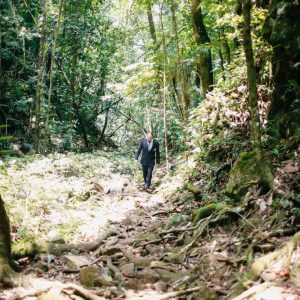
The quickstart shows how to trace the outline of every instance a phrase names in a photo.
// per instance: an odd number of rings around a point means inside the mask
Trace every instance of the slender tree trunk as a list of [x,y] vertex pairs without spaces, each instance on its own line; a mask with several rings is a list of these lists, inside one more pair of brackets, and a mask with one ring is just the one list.
[[255,154],[257,171],[261,178],[261,181],[264,186],[268,188],[273,188],[274,184],[273,181],[273,177],[270,169],[264,157],[261,142],[261,137],[260,122],[258,101],[257,90],[257,81],[254,62],[251,33],[251,0],[242,0],[242,5],[244,21],[243,40],[247,69],[248,86],[249,94],[250,121],[251,131],[251,138],[252,148]]
[[178,69],[178,75],[181,91],[181,95],[180,95],[183,114],[183,119],[185,127],[188,123],[188,117],[190,101],[187,90],[187,78],[183,65],[181,57],[179,44],[179,40],[177,32],[177,22],[176,17],[174,0],[171,0],[171,4],[172,24],[174,37],[176,49],[176,57]]
[[160,17],[160,21],[162,33],[163,56],[164,67],[163,70],[163,88],[162,92],[163,100],[163,114],[164,134],[164,142],[165,148],[166,162],[167,170],[169,170],[169,153],[168,136],[167,115],[167,99],[166,95],[167,91],[166,74],[167,58],[166,44],[165,33],[164,27],[162,14],[163,8],[163,3],[161,6]]
[[231,55],[230,48],[225,35],[224,32],[223,28],[221,28],[220,31],[220,39],[222,46],[224,54],[224,55],[226,59],[227,64],[230,64],[231,60]]
[[49,121],[51,110],[51,102],[53,83],[53,73],[55,60],[57,41],[58,35],[60,27],[60,22],[62,9],[64,0],[59,0],[59,7],[57,20],[54,33],[54,38],[51,56],[50,68],[49,75],[49,87],[48,94],[47,109],[45,125],[45,131],[44,142],[45,146],[47,146],[47,142],[49,138]]
[[[71,100],[71,106],[69,107],[73,107],[76,106],[76,70],[78,49],[77,48],[78,42],[78,38],[76,37],[74,37],[73,42],[74,40],[73,49],[73,50],[71,62],[71,77],[70,82]],[[70,109],[69,115],[69,119],[71,123],[72,121],[74,116],[72,111]]]
[[213,82],[213,73],[211,51],[204,45],[210,43],[210,39],[207,33],[203,20],[202,12],[201,7],[201,0],[191,0],[191,16],[193,29],[193,33],[195,40],[197,44],[201,50],[198,55],[196,59],[197,73],[200,79],[201,83],[202,93],[202,97],[205,98],[207,93],[212,90]]
[[105,115],[105,119],[101,133],[99,139],[99,145],[102,146],[104,140],[105,134],[106,129],[108,124],[109,108],[106,111]]
[[39,153],[40,131],[41,108],[42,88],[44,68],[45,47],[46,39],[46,12],[45,1],[42,1],[41,8],[42,6],[42,21],[40,33],[39,54],[38,54],[37,77],[36,89],[35,110],[35,117],[34,138],[33,140],[34,148]]

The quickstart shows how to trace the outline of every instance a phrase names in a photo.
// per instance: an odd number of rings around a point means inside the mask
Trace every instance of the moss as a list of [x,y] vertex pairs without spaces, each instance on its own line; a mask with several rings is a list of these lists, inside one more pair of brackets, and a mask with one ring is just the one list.
[[237,159],[234,164],[230,174],[229,180],[225,189],[225,194],[230,197],[237,201],[241,201],[246,193],[248,189],[251,185],[256,184],[260,181],[260,177],[257,172],[255,160],[255,155],[253,151],[249,152],[242,152]]
[[37,245],[36,243],[32,241],[27,241],[21,240],[14,244],[12,244],[12,257],[17,258],[28,256],[34,256],[39,253],[44,252],[47,250],[45,246],[41,245]]
[[215,212],[218,212],[227,207],[224,203],[212,203],[198,209],[194,218],[193,222],[194,226],[198,221],[211,215]]

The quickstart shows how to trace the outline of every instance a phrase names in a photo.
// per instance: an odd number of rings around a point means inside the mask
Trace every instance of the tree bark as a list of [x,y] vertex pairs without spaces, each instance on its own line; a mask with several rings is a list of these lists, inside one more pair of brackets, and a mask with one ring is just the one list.
[[160,19],[162,34],[163,55],[164,66],[163,71],[163,89],[162,93],[163,99],[163,114],[164,134],[164,141],[166,160],[166,165],[168,171],[169,169],[169,153],[168,136],[167,115],[167,99],[166,95],[167,91],[166,74],[167,57],[166,44],[165,33],[162,15],[163,7],[163,3],[161,6]]
[[272,82],[273,86],[272,99],[269,111],[269,120],[278,124],[280,136],[285,138],[289,138],[297,133],[300,123],[299,112],[297,112],[297,100],[300,96],[300,64],[299,66],[300,56],[299,38],[300,26],[299,18],[300,12],[300,5],[297,1],[271,0],[266,20],[263,29],[263,38],[273,47],[272,64]]
[[40,131],[41,108],[42,86],[43,77],[44,69],[45,45],[46,41],[46,12],[45,1],[42,1],[41,5],[42,11],[42,21],[40,33],[39,53],[38,55],[37,78],[36,88],[35,111],[35,116],[34,137],[33,141],[34,149],[39,153]]
[[59,7],[57,20],[54,33],[54,38],[51,56],[50,68],[49,73],[49,87],[48,94],[47,109],[45,125],[45,131],[44,142],[46,148],[47,144],[49,137],[49,121],[51,110],[51,102],[53,83],[53,73],[55,60],[57,41],[58,35],[60,27],[60,22],[62,9],[64,0],[59,0]]
[[271,190],[274,186],[273,177],[270,169],[264,157],[261,142],[261,137],[260,122],[258,101],[257,90],[257,81],[254,62],[252,43],[251,32],[251,0],[242,0],[242,6],[244,22],[243,27],[243,40],[247,69],[247,75],[249,95],[250,120],[251,140],[252,148],[255,154],[256,166],[258,174],[260,177],[262,185]]
[[206,97],[207,92],[211,91],[213,87],[213,75],[212,60],[211,51],[204,45],[210,43],[210,39],[207,33],[203,20],[202,12],[201,7],[201,0],[191,0],[191,16],[193,29],[193,33],[196,43],[199,48],[199,53],[196,59],[197,74],[199,77],[201,83],[202,93],[202,98]]
[[156,45],[157,43],[157,39],[155,27],[153,18],[152,9],[151,5],[149,4],[148,3],[147,10],[147,14],[149,26],[150,32],[151,37],[153,41],[153,44]]
[[0,282],[3,283],[13,286],[16,285],[15,279],[16,275],[16,274],[10,266],[12,264],[11,253],[11,247],[10,226],[9,219],[6,212],[3,200],[2,199],[0,195]]
[[176,58],[178,70],[178,77],[181,91],[180,95],[182,111],[183,113],[183,117],[184,125],[187,126],[188,122],[189,108],[190,104],[190,100],[187,89],[187,76],[185,71],[183,65],[180,52],[179,41],[177,30],[177,22],[176,17],[174,0],[171,0],[171,7],[172,21],[173,33],[175,42],[176,50]]

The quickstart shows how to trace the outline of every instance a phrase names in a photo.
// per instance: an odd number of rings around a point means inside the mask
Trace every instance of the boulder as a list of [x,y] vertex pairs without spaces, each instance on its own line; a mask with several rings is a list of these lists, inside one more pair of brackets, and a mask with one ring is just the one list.
[[241,201],[246,194],[248,189],[251,185],[259,183],[260,177],[257,172],[255,160],[255,156],[254,152],[242,152],[238,157],[233,166],[231,170],[229,180],[225,189],[225,194],[230,197],[237,201]]

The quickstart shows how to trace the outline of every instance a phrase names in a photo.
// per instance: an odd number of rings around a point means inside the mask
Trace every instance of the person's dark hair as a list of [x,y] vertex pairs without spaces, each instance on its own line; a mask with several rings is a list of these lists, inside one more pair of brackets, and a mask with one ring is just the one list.
[[151,134],[154,139],[154,135],[152,131],[148,131],[147,133],[148,134],[146,135]]

